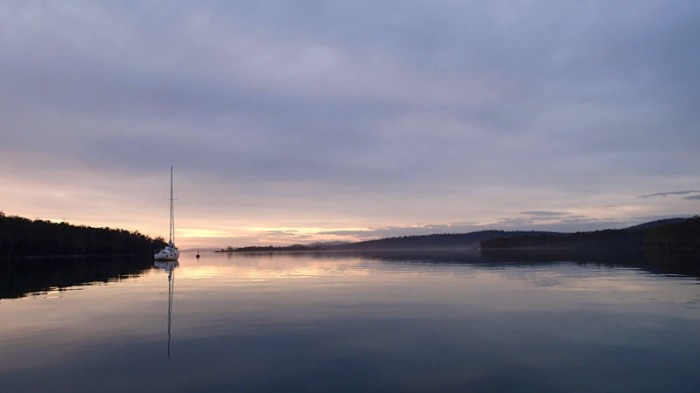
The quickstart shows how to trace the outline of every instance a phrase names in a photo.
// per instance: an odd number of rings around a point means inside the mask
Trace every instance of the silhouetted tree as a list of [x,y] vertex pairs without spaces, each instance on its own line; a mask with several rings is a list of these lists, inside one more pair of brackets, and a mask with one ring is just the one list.
[[135,231],[131,232],[122,229],[98,228],[72,225],[65,223],[54,223],[43,220],[32,220],[16,216],[7,216],[0,212],[0,255],[13,256],[46,255],[129,254],[148,253],[166,244],[160,237],[154,239]]

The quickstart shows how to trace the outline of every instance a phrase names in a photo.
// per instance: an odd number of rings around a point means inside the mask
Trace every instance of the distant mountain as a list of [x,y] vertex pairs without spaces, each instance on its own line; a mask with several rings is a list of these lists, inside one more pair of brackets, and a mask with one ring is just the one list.
[[575,250],[596,249],[629,249],[652,248],[700,248],[700,216],[691,218],[678,218],[654,221],[623,229],[573,233],[569,234],[530,234],[518,236],[498,237],[482,241],[480,245],[482,249],[571,249]]
[[695,216],[689,219],[673,222],[656,227],[651,230],[645,240],[645,246],[649,248],[677,248],[700,249],[700,216]]
[[351,242],[343,241],[329,241],[325,242],[317,242],[304,245],[311,248],[320,248],[324,249],[343,246],[350,244],[351,244]]
[[630,230],[651,230],[663,225],[679,223],[688,220],[688,216],[684,218],[671,218],[658,220],[644,223],[623,229]]
[[434,250],[445,249],[476,249],[482,241],[498,237],[504,237],[519,236],[527,234],[546,234],[557,235],[550,232],[535,232],[517,231],[509,232],[498,230],[487,230],[462,234],[438,234],[409,236],[386,238],[352,243],[326,248],[334,250],[350,250],[355,251],[368,250],[426,250],[430,249]]
[[225,249],[221,249],[214,252],[234,253],[241,252],[258,253],[281,252],[288,252],[311,251],[317,251],[322,250],[319,248],[296,244],[296,245],[276,247],[274,246],[251,246],[235,248],[233,247],[229,247]]
[[481,241],[499,237],[505,237],[538,234],[549,234],[555,236],[562,235],[551,232],[517,231],[508,232],[500,230],[487,230],[462,234],[438,234],[394,237],[350,243],[346,242],[319,242],[303,245],[295,245],[278,247],[270,246],[252,246],[235,248],[231,247],[218,250],[218,252],[277,252],[300,251],[350,251],[419,250],[454,250],[477,249]]
[[530,231],[516,231],[488,230],[459,234],[436,234],[385,238],[351,243],[339,242],[320,242],[303,245],[297,245],[281,247],[247,247],[222,249],[223,252],[265,252],[288,251],[378,251],[441,250],[494,249],[534,248],[545,249],[582,249],[586,248],[599,249],[655,247],[659,245],[673,245],[673,247],[686,247],[690,244],[694,244],[692,239],[695,222],[700,226],[700,218],[674,218],[649,222],[623,229],[570,233]]

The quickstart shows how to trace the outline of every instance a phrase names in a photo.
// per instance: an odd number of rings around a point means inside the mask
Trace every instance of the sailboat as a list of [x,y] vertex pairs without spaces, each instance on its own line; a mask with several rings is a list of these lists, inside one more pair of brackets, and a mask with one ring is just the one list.
[[169,241],[167,245],[161,250],[155,253],[154,257],[156,261],[177,261],[179,257],[179,251],[174,242],[175,238],[174,215],[174,209],[173,202],[174,204],[173,191],[173,168],[171,165],[170,182],[170,232]]

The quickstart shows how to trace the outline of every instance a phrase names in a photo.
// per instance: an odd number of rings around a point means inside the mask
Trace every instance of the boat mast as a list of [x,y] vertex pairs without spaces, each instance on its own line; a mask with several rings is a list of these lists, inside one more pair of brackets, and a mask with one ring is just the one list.
[[175,237],[174,224],[174,205],[173,200],[174,202],[173,195],[173,166],[171,166],[170,187],[170,240],[170,244],[174,244]]
[[173,311],[174,291],[174,272],[175,266],[172,266],[168,273],[169,291],[168,314],[168,336],[167,355],[170,359],[171,335],[172,315]]

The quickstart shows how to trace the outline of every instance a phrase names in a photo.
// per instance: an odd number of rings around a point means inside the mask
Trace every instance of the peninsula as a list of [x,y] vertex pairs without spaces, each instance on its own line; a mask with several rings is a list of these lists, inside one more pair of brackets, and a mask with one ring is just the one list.
[[622,229],[611,229],[587,232],[566,233],[562,232],[520,231],[487,230],[460,234],[438,234],[395,237],[348,243],[316,243],[308,245],[297,244],[288,246],[250,246],[237,248],[231,247],[224,248],[217,251],[230,253],[245,252],[300,252],[325,251],[429,250],[508,249],[638,249],[646,248],[682,249],[700,249],[700,217],[696,216],[689,218],[674,218],[654,221]]
[[42,220],[33,220],[17,216],[8,216],[0,211],[0,256],[19,257],[28,256],[91,255],[140,254],[152,253],[154,249],[162,247],[166,244],[162,238],[152,238],[138,232],[104,227],[100,228],[73,225],[63,222],[58,223]]

